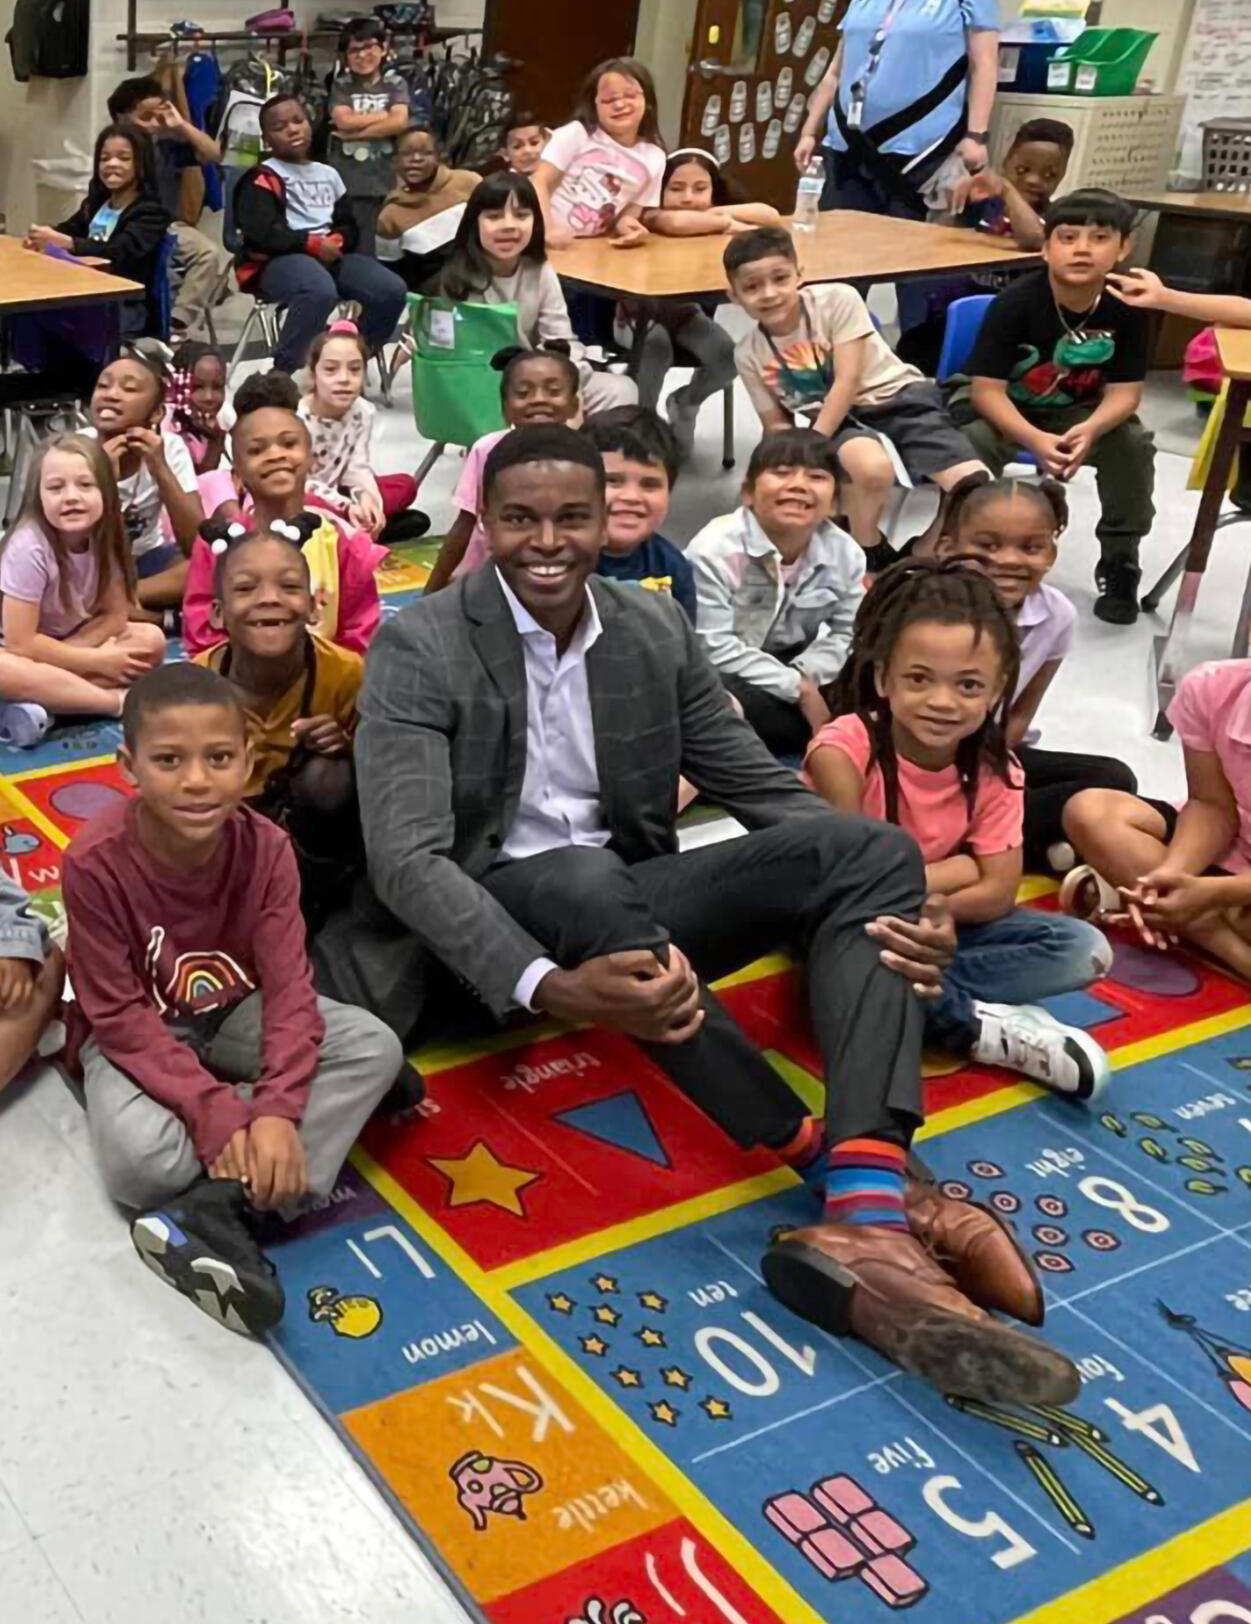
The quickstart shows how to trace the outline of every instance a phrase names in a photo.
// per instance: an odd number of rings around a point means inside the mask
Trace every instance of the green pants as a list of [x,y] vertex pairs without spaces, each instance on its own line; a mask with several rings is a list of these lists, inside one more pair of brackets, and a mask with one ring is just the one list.
[[[1135,415],[1097,439],[1088,461],[1095,471],[1101,514],[1096,530],[1103,560],[1137,563],[1139,543],[1152,527],[1155,514],[1153,499],[1155,450],[1153,436]],[[997,478],[1017,448],[985,419],[977,417],[961,425],[977,454]],[[1090,417],[1084,406],[1023,413],[1034,426],[1057,435]]]

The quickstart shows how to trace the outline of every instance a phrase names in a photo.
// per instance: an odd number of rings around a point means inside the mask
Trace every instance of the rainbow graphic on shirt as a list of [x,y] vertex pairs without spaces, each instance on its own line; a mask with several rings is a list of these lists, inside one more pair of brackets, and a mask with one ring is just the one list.
[[190,1018],[233,1005],[255,990],[255,983],[231,956],[218,950],[192,950],[175,955],[166,951],[166,931],[160,925],[152,927],[145,956],[145,964],[152,996],[162,1017],[172,1013],[177,1018]]

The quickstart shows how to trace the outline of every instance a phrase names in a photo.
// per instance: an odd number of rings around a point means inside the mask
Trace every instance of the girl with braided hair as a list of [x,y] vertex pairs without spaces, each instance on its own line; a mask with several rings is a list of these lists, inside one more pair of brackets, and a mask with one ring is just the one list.
[[857,616],[850,654],[835,695],[840,714],[816,733],[806,755],[805,777],[834,807],[895,823],[915,838],[925,859],[928,890],[949,907],[957,925],[958,949],[939,998],[927,1009],[927,1041],[960,1057],[1013,1069],[1068,1097],[1085,1101],[1098,1097],[1110,1076],[1106,1054],[1084,1031],[1062,1025],[1033,1001],[1084,987],[1108,969],[1112,954],[1100,931],[1070,929],[1075,921],[1014,906],[1022,871],[1024,780],[1006,739],[1010,701],[1017,684],[1020,657],[1016,622],[985,575],[959,561],[910,560],[885,571],[868,591]]

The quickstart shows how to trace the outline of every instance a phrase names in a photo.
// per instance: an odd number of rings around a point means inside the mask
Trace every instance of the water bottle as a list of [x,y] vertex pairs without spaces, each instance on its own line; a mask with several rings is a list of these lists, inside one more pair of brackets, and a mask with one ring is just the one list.
[[801,175],[798,183],[792,229],[797,232],[810,232],[815,230],[824,183],[824,165],[820,156],[814,155]]

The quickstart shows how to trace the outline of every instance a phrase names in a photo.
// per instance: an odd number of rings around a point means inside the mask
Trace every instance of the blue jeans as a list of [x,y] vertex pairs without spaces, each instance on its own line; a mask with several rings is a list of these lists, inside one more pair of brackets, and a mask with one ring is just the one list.
[[274,362],[275,368],[292,374],[305,363],[309,346],[341,300],[354,300],[361,304],[360,329],[371,349],[377,349],[390,338],[405,308],[406,288],[401,278],[374,259],[353,252],[329,266],[306,254],[284,254],[266,264],[257,283],[264,298],[287,307]]
[[981,1029],[973,1008],[975,1000],[1010,1005],[1026,1004],[1086,987],[1110,968],[1112,952],[1103,934],[1087,922],[1020,907],[997,921],[959,925],[956,957],[944,979],[941,998],[926,1007],[925,1038],[928,1045],[963,1057],[971,1052]]

